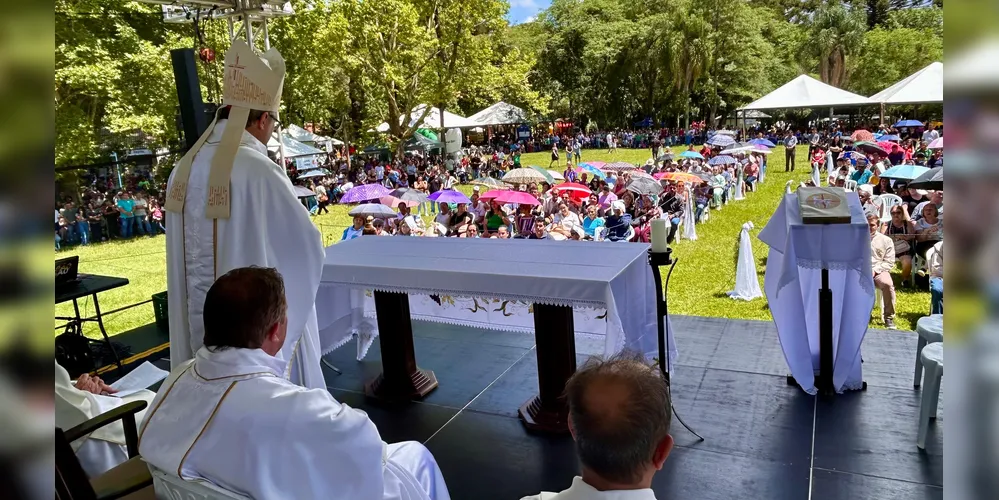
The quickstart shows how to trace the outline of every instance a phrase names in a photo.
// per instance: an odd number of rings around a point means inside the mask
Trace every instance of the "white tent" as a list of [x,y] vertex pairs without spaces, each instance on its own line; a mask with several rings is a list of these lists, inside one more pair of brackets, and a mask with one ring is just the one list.
[[834,87],[806,75],[800,75],[784,85],[739,110],[789,109],[798,108],[814,108],[867,105],[877,104],[869,98]]
[[522,109],[513,105],[501,101],[468,117],[480,125],[496,125],[519,124],[528,122],[527,115]]
[[[326,154],[326,152],[299,141],[291,137],[289,133],[286,132],[282,134],[282,139],[284,143],[286,158],[292,158],[306,156],[312,156]],[[268,142],[267,146],[268,150],[276,152],[280,148],[280,144],[277,139],[276,135],[272,135]]]
[[[466,128],[475,127],[480,124],[467,118],[445,111],[443,113],[444,120],[443,124],[445,128]],[[441,111],[435,107],[431,107],[430,111],[424,119],[422,123],[418,128],[441,129]],[[408,127],[414,125],[423,113],[426,105],[421,105],[416,107],[410,115],[407,122],[405,115],[399,116],[399,122]],[[383,122],[375,129],[379,132],[384,133],[390,130],[388,122]]]
[[938,103],[943,102],[943,64],[939,62],[934,62],[915,73],[872,96],[871,100],[885,104],[907,104]]
[[327,143],[336,146],[343,145],[343,142],[336,139],[323,136],[311,132],[304,128],[294,124],[290,124],[284,131],[289,136],[297,141],[315,146],[320,146],[325,147]]

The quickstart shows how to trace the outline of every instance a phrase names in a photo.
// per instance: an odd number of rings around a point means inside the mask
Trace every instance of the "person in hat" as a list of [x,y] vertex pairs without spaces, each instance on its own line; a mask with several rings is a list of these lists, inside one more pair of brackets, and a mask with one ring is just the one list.
[[856,160],[856,169],[850,177],[852,180],[856,181],[858,185],[868,184],[873,174],[873,173],[868,167],[868,161],[866,157],[862,156],[858,156]]
[[605,225],[607,229],[606,239],[614,242],[623,241],[627,241],[631,228],[632,216],[626,212],[625,203],[619,199],[611,203],[610,213],[605,220]]
[[171,367],[176,369],[195,357],[203,345],[204,329],[202,313],[206,293],[214,280],[232,269],[252,265],[275,268],[287,280],[288,308],[288,339],[276,357],[285,364],[284,375],[298,385],[326,390],[320,363],[320,345],[315,304],[325,254],[321,235],[296,197],[285,170],[267,157],[267,144],[278,125],[278,112],[285,74],[285,61],[274,48],[259,56],[244,42],[235,40],[225,57],[223,103],[210,126],[179,161],[167,184],[167,227],[176,228],[167,234],[167,277]]

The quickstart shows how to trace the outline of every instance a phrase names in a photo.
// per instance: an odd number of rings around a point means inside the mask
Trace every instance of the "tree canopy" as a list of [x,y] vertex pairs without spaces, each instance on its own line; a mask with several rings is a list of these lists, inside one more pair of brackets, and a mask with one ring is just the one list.
[[[627,126],[646,119],[681,126],[694,119],[714,121],[802,73],[854,92],[870,96],[942,56],[943,18],[940,3],[900,0],[857,0],[834,2],[807,0],[631,0],[556,0],[532,22],[511,26],[506,17],[509,5],[505,0],[356,0],[348,2],[293,0],[296,14],[270,22],[270,40],[286,59],[288,69],[283,98],[283,121],[317,124],[320,129],[356,143],[375,139],[373,129],[381,122],[389,123],[388,141],[401,145],[418,127],[399,119],[426,105],[467,116],[502,99],[542,119],[568,118],[582,125]],[[95,162],[138,141],[145,147],[178,147],[177,104],[169,50],[182,47],[213,49],[215,60],[198,62],[205,100],[218,100],[222,60],[229,43],[225,20],[208,20],[197,24],[164,24],[158,7],[125,0],[56,0],[56,164]]]

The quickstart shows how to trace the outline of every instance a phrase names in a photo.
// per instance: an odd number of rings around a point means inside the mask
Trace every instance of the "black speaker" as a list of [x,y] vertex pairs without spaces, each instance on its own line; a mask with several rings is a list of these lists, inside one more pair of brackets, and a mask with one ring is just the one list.
[[185,151],[193,145],[205,130],[208,124],[205,111],[205,105],[202,99],[196,65],[195,50],[188,48],[170,50],[178,96],[181,122],[185,145]]

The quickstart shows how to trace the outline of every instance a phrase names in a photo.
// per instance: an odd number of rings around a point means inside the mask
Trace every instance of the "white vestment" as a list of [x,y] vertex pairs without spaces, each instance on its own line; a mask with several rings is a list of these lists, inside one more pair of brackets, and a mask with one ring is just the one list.
[[[56,426],[66,431],[116,407],[134,401],[143,400],[149,403],[156,394],[146,389],[123,398],[94,394],[77,388],[72,384],[68,372],[56,362],[55,369],[55,416]],[[91,477],[96,477],[128,459],[123,423],[118,421],[95,431],[89,435],[70,444],[85,472]],[[147,410],[143,410],[135,414],[136,423],[140,424]]]
[[325,389],[309,389],[292,384],[281,375],[285,363],[259,349],[226,349],[214,353],[203,347],[192,360],[176,368],[163,384],[140,431],[139,450],[144,460],[160,470],[187,480],[204,480],[231,492],[257,499],[396,499],[449,500],[448,492],[436,463],[429,451],[419,443],[411,442],[388,445],[383,442],[373,422],[363,412],[336,401]]
[[583,481],[581,477],[576,475],[570,488],[558,493],[545,492],[535,495],[524,497],[520,500],[656,500],[654,492],[650,489],[621,490],[599,491]]
[[[216,278],[235,268],[250,266],[273,267],[283,276],[288,308],[287,338],[279,357],[286,362],[282,375],[303,386],[326,389],[320,365],[320,351],[315,302],[325,253],[319,231],[312,223],[304,206],[299,202],[283,169],[268,158],[266,146],[245,131],[236,154],[230,180],[231,210],[229,219],[206,219],[206,196],[211,162],[229,120],[219,120],[203,147],[194,158],[189,180],[183,214],[167,211],[167,261],[171,367],[175,368],[192,357],[203,344],[204,330],[202,314],[206,293]],[[175,180],[171,174],[168,192]]]

